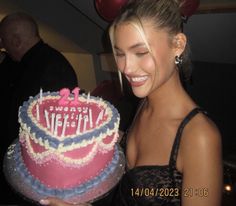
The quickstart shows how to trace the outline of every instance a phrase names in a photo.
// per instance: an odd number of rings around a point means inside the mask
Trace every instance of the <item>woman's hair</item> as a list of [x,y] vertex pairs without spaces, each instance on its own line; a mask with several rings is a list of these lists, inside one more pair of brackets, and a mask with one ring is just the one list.
[[[120,13],[114,21],[111,26],[109,31],[112,47],[114,46],[114,34],[116,26],[122,23],[127,22],[131,24],[137,29],[144,41],[146,45],[151,53],[150,47],[145,36],[143,27],[142,22],[146,20],[151,22],[156,29],[164,29],[170,34],[170,38],[179,33],[182,32],[183,20],[181,13],[181,7],[183,3],[183,0],[130,0],[123,8]],[[190,75],[189,62],[190,64],[189,57],[189,50],[187,45],[182,54],[183,59],[180,74],[181,77],[183,71],[184,79],[188,79]]]

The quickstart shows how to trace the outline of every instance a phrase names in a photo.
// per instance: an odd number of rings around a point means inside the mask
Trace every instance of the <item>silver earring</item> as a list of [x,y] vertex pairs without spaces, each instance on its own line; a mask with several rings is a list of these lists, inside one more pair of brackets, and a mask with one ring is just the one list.
[[175,64],[177,65],[181,65],[183,61],[183,59],[182,55],[178,56],[175,56]]

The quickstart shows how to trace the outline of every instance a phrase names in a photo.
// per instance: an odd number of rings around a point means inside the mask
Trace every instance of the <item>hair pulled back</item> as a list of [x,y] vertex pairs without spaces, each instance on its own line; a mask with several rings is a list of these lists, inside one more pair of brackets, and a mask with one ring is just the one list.
[[[184,2],[183,0],[130,0],[123,8],[120,13],[117,17],[112,24],[110,28],[110,37],[112,45],[114,44],[114,31],[117,25],[126,22],[130,22],[137,26],[141,32],[145,30],[143,30],[142,21],[144,20],[151,21],[156,29],[165,29],[169,33],[170,37],[182,32],[183,23],[183,19],[181,13],[181,8]],[[191,72],[189,66],[190,66],[189,53],[189,49],[188,44],[181,55],[183,59],[180,73],[181,78],[188,79]],[[142,32],[144,36],[144,32]]]

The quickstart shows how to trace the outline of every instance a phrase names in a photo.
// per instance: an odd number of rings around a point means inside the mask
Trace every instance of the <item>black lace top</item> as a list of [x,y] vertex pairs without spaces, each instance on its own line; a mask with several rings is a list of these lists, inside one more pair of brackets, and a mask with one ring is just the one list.
[[[168,165],[161,166],[155,165],[137,166],[129,170],[127,169],[120,182],[118,186],[116,195],[115,200],[113,205],[126,206],[181,206],[181,195],[182,175],[176,168],[176,163],[178,151],[179,146],[182,133],[185,126],[191,119],[193,117],[203,109],[195,108],[187,115],[181,123],[177,131],[173,146],[172,147],[169,163]],[[126,140],[127,132],[120,145],[125,149],[126,147]]]

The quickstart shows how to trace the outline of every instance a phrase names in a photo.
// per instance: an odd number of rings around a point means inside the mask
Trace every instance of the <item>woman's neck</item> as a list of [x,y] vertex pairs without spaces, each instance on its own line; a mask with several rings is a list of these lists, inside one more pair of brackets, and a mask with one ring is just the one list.
[[187,111],[191,109],[196,106],[192,99],[190,97],[184,89],[181,83],[177,72],[176,74],[164,84],[162,85],[150,94],[147,98],[146,104],[145,105],[145,109],[146,109],[153,113],[153,112],[158,113],[158,116],[169,116],[170,114],[174,114],[178,115],[187,110]]

